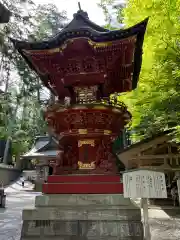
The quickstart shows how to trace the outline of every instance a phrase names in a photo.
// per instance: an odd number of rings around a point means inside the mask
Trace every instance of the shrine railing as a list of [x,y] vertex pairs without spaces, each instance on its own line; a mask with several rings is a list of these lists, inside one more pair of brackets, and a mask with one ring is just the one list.
[[56,100],[54,104],[48,104],[48,102],[45,106],[46,109],[46,107],[48,108],[55,107],[55,109],[58,105],[58,108],[70,108],[76,106],[80,106],[78,107],[83,106],[81,107],[85,106],[90,105],[88,106],[95,105],[101,105],[114,107],[121,108],[121,110],[127,110],[127,108],[125,104],[121,101],[116,101],[109,99],[101,99],[103,100],[96,101],[92,100],[91,102],[91,100],[84,102],[82,101],[78,103],[75,103],[67,105],[68,104],[64,104],[61,102],[57,101]]

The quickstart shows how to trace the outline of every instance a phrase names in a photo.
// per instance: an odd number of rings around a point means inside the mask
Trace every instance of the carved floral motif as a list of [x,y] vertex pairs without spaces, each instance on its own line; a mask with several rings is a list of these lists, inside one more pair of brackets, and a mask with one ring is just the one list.
[[[129,118],[130,121],[131,116],[126,114],[126,109],[122,108],[122,111],[104,110],[87,109],[83,110],[78,109],[70,111],[70,110],[61,111],[61,112],[57,111],[52,115],[48,116],[48,112],[46,118],[49,126],[55,130],[57,134],[64,132],[76,130],[80,134],[87,134],[87,133],[90,128],[92,132],[94,130],[97,129],[101,129],[102,131],[107,130],[113,132],[117,132],[121,130],[122,126],[124,126],[127,122]],[[86,133],[81,133],[80,129],[86,129]],[[58,120],[61,119],[61,121]]]
[[79,169],[89,170],[90,169],[95,169],[96,167],[95,163],[94,162],[88,163],[83,163],[80,161],[78,161],[78,165]]
[[[98,138],[95,142],[93,139],[95,146],[94,147],[98,150],[92,151],[91,146],[89,149],[89,158],[88,162],[83,162],[83,159],[81,159],[79,153],[77,144],[75,142],[72,144],[64,147],[64,154],[62,155],[63,154],[57,155],[62,157],[63,155],[63,160],[58,160],[57,158],[57,162],[55,167],[56,169],[55,174],[62,174],[71,173],[80,174],[84,173],[95,174],[117,174],[116,160],[112,153],[112,144],[111,137],[105,137],[105,139],[98,140]],[[95,159],[95,161],[92,160]]]
[[[106,79],[104,87],[104,95],[112,93],[116,91],[123,92],[131,90],[131,74],[133,73],[133,61],[134,55],[135,41],[134,37],[130,37],[132,38],[109,42],[100,43],[94,42],[87,38],[79,38],[72,41],[68,41],[62,46],[56,49],[31,51],[32,50],[24,50],[24,54],[31,59],[32,63],[40,74],[44,76],[48,74],[51,85],[54,85],[58,95],[61,96],[67,93],[67,89],[65,89],[64,85],[68,84],[69,78],[70,78],[74,85],[81,78],[79,78],[83,73],[83,80],[91,74],[96,74],[96,79],[97,83],[101,83],[105,81],[104,76],[106,76]],[[124,84],[128,78],[130,84]],[[63,78],[63,82],[59,80]]]
[[95,146],[95,142],[94,139],[87,139],[85,140],[79,140],[78,143],[78,147],[81,147],[83,145],[87,145],[88,144],[92,146],[93,148]]

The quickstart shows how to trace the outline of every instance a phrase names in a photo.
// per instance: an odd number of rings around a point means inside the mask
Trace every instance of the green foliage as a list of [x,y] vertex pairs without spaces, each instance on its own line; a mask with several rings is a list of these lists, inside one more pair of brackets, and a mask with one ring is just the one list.
[[14,48],[12,44],[9,40],[9,36],[16,39],[33,41],[42,40],[57,33],[64,24],[66,20],[66,16],[65,12],[59,12],[53,4],[41,5],[36,6],[31,0],[22,1],[23,0],[7,0],[3,2],[7,8],[13,13],[9,23],[3,26],[0,30],[0,84],[5,94],[0,93],[0,138],[6,138],[11,137],[13,145],[13,154],[18,156],[26,151],[30,148],[35,136],[43,134],[47,132],[47,128],[43,118],[43,111],[45,104],[42,97],[48,100],[49,97],[44,90],[39,78],[27,65],[20,55]]
[[174,135],[177,141],[178,137],[177,132],[179,128],[178,126],[180,121],[180,100],[179,96],[180,84],[179,85],[180,77],[180,69],[179,65],[180,55],[180,47],[179,43],[180,39],[180,26],[179,22],[180,8],[180,1],[157,0],[153,1],[149,0],[142,1],[134,0],[130,0],[124,10],[125,24],[129,26],[141,21],[145,18],[150,16],[144,43],[144,51],[142,69],[138,89],[125,98],[130,98],[128,102],[132,111],[133,117],[132,127],[133,129],[139,137],[146,137],[158,132],[161,131],[172,128],[176,130]]
[[[136,0],[128,0],[123,11],[123,15],[125,27],[133,26],[134,25],[148,17],[149,17],[149,21],[145,37],[143,51],[144,51],[143,58],[142,68],[139,81],[138,88],[134,91],[120,97],[128,106],[133,116],[132,127],[136,140],[151,136],[152,134],[169,129],[174,129],[174,137],[176,141],[180,141],[180,100],[179,96],[180,86],[180,67],[179,63],[180,59],[180,1],[176,0],[171,1],[167,0],[146,0],[142,1]],[[117,17],[122,18],[122,9],[121,7]],[[102,1],[107,4],[110,1]],[[113,4],[114,0],[110,2]]]
[[102,9],[104,13],[107,24],[105,27],[106,28],[113,30],[115,30],[115,27],[112,26],[112,22],[115,21],[116,21],[122,24],[123,22],[124,17],[123,10],[125,6],[125,3],[122,1],[118,2],[114,0],[101,0],[100,4],[98,4]]

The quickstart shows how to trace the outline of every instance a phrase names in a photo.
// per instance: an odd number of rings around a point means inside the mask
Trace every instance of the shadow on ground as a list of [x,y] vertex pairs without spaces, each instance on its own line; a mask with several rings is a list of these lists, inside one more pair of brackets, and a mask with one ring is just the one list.
[[175,218],[178,219],[176,218],[180,219],[180,207],[169,207],[169,209],[166,208],[168,207],[162,207],[162,210],[168,215],[169,215],[170,218]]

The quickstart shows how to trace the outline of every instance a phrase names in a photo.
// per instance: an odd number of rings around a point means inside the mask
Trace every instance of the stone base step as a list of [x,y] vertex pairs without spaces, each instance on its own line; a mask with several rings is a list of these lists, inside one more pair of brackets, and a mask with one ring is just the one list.
[[36,209],[25,209],[23,212],[23,223],[21,235],[21,240],[51,240],[49,239],[56,240],[143,240],[143,228],[141,220],[141,213],[139,208],[134,205],[129,199],[125,199],[123,195],[117,194],[53,194],[36,196]]
[[130,209],[139,209],[136,205],[132,203],[130,199],[128,199],[124,198],[122,194],[59,194],[61,195],[55,194],[46,194],[48,195],[44,195],[36,196],[35,202],[35,206],[38,207],[67,207],[71,208],[72,206],[75,207],[84,207],[84,209],[86,209],[90,207],[99,208],[99,207],[104,208],[111,207],[112,209],[117,206],[120,206],[125,209],[127,208]]
[[55,236],[51,237],[23,237],[19,240],[143,240],[143,238],[136,237],[132,236],[134,237],[128,237],[124,238],[120,237],[108,237],[110,236],[105,237],[101,237],[101,238],[95,236],[91,237],[87,237],[67,236]]
[[96,208],[92,208],[88,209],[73,207],[70,209],[66,209],[56,207],[52,208],[43,207],[39,208],[31,209],[25,209],[23,210],[22,219],[25,220],[31,221],[35,221],[54,220],[70,220],[68,221],[75,220],[79,221],[81,220],[86,221],[91,220],[95,221],[100,219],[103,220],[116,221],[128,220],[137,221],[137,220],[141,221],[141,216],[139,210],[140,209],[125,209],[119,206],[115,206],[117,207],[113,209],[112,208],[106,209],[106,205],[105,207],[100,209]]
[[80,238],[90,239],[96,236],[96,239],[99,239],[109,237],[115,237],[121,239],[129,237],[137,237],[137,239],[142,239],[143,235],[143,230],[141,221],[135,221],[129,220],[125,221],[117,220],[109,221],[111,220],[103,220],[102,221],[100,217],[99,220],[94,221],[90,220],[86,221],[73,220],[69,221],[63,220],[57,220],[29,221],[27,220],[23,221],[21,236],[24,237],[38,237],[40,236],[44,238],[58,236],[60,237],[67,236],[65,237],[72,236],[70,237],[77,236]]
[[124,238],[120,237],[112,237],[106,236],[108,237],[102,237],[100,238],[95,236],[91,237],[87,237],[71,236],[52,236],[54,237],[50,236],[52,237],[23,237],[19,240],[142,240],[143,238],[136,237],[132,236],[134,237],[128,237]]

